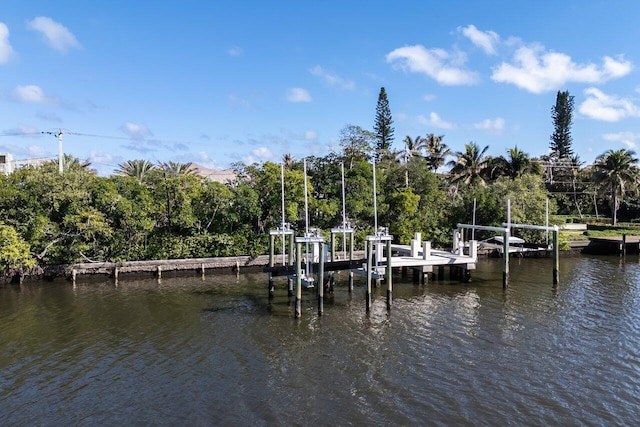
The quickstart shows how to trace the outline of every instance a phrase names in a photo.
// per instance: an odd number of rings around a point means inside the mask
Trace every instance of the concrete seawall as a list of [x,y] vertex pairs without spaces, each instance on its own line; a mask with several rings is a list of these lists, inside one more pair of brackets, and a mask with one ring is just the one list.
[[[42,278],[49,279],[57,277],[65,277],[70,278],[86,275],[105,275],[110,276],[126,274],[146,274],[155,275],[166,272],[202,272],[207,270],[230,271],[249,269],[256,271],[269,264],[269,255],[260,255],[255,257],[249,256],[221,257],[185,259],[174,259],[138,261],[79,263],[65,265],[47,266],[37,270],[28,272],[24,276],[34,279]],[[588,244],[588,240],[579,242],[571,242],[572,251],[579,251]],[[360,259],[365,257],[365,251],[354,251],[354,259]],[[276,265],[280,264],[280,258],[276,255]]]
[[[206,270],[235,271],[248,268],[259,269],[269,264],[269,255],[260,255],[255,257],[246,256],[204,258],[155,260],[145,261],[108,262],[96,263],[80,263],[47,267],[43,269],[43,277],[69,277],[85,275],[100,275],[143,274],[147,273],[156,275],[160,273],[172,271],[193,271],[202,272]],[[354,251],[354,257],[364,257],[364,251]],[[280,264],[278,257],[275,264]]]
[[109,262],[99,263],[80,263],[67,265],[63,266],[53,267],[54,271],[48,271],[45,268],[45,274],[48,272],[54,275],[61,274],[67,276],[71,275],[75,270],[76,275],[106,274],[111,275],[117,270],[118,273],[154,273],[160,271],[164,272],[169,271],[176,271],[222,269],[234,270],[252,267],[261,267],[267,265],[269,259],[268,255],[261,255],[256,257],[246,256],[206,258],[154,260],[144,261]]

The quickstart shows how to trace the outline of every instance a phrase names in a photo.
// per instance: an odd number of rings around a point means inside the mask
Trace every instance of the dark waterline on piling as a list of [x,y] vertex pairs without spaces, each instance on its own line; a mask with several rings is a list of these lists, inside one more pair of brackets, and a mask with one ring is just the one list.
[[79,284],[75,289],[67,282],[27,284],[0,288],[0,401],[2,425],[123,424],[206,425],[350,425],[634,425],[640,415],[640,266],[637,258],[562,258],[559,286],[552,286],[551,259],[511,259],[509,287],[503,290],[501,260],[481,260],[470,284],[430,281],[424,287],[394,275],[393,310],[386,310],[386,286],[373,287],[370,314],[365,313],[365,278],[355,276],[353,293],[348,290],[348,272],[336,274],[335,293],[324,295],[324,313],[320,317],[314,292],[302,292],[300,319],[294,318],[295,302],[285,278],[276,278],[274,297],[269,299],[266,274],[174,278],[165,273],[161,280],[120,280],[117,289],[110,280]]

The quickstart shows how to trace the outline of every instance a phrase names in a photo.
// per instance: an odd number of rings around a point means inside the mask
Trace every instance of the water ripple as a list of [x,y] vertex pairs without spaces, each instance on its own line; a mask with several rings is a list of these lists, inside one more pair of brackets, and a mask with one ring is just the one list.
[[640,264],[632,259],[578,257],[562,259],[560,285],[551,285],[550,259],[514,260],[507,289],[502,289],[500,261],[482,260],[470,285],[447,280],[422,286],[396,280],[392,312],[386,310],[384,287],[374,288],[372,311],[365,313],[363,281],[359,277],[353,294],[346,290],[346,277],[340,275],[335,293],[326,297],[324,316],[318,316],[314,292],[303,293],[303,317],[293,318],[293,300],[286,295],[286,285],[278,281],[276,298],[268,300],[264,275],[163,278],[161,284],[154,280],[122,281],[118,287],[102,281],[72,288],[68,283],[39,284],[0,288],[0,404],[3,408],[2,425],[50,424],[267,425],[633,425],[640,415]]

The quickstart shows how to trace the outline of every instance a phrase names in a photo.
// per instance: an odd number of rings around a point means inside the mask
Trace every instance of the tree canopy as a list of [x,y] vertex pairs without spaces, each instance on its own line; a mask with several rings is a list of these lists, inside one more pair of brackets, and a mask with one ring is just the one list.
[[558,91],[555,104],[552,108],[552,115],[554,130],[551,136],[550,145],[551,154],[558,159],[566,159],[573,156],[571,128],[573,116],[574,102],[574,97],[570,95],[568,91]]
[[388,154],[394,139],[394,134],[393,121],[386,91],[384,87],[381,87],[378,98],[376,109],[374,128],[374,133],[376,140],[376,159],[378,160],[383,156]]

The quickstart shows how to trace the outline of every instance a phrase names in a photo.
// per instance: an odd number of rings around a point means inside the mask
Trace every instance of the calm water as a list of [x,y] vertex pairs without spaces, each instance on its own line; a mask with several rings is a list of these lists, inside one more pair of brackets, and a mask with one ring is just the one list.
[[636,425],[640,417],[640,261],[637,256],[626,258],[561,258],[561,286],[551,286],[551,259],[512,260],[510,288],[502,291],[500,260],[481,260],[470,285],[446,281],[420,286],[396,278],[393,310],[387,314],[383,289],[375,289],[373,312],[365,314],[363,280],[357,278],[355,291],[349,295],[342,274],[334,296],[325,303],[325,314],[318,318],[314,293],[303,293],[303,317],[295,320],[284,282],[278,282],[276,299],[269,303],[265,274],[164,278],[159,285],[156,280],[122,280],[116,289],[110,281],[83,283],[74,288],[68,282],[42,283],[0,287],[0,425],[538,425]]

